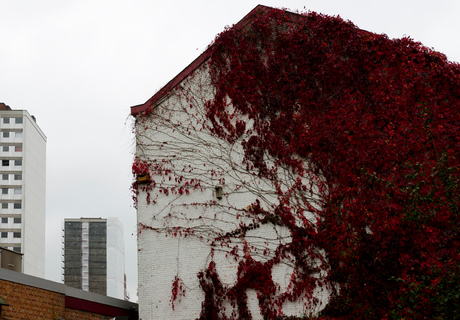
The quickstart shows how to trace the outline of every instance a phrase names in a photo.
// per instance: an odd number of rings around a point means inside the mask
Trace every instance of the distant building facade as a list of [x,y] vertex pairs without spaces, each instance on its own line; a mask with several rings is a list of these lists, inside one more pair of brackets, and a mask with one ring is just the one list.
[[0,217],[0,246],[23,254],[22,271],[27,274],[44,278],[45,274],[45,229],[46,207],[46,137],[36,122],[35,117],[30,115],[26,110],[13,110],[4,103],[0,103],[0,158],[1,162],[0,173],[1,202]]
[[121,299],[126,299],[125,288],[124,245],[123,231],[123,227],[120,221],[116,218],[109,218],[105,219],[97,218],[83,218],[79,219],[65,219],[64,223],[63,246],[63,269],[64,283],[68,286]]

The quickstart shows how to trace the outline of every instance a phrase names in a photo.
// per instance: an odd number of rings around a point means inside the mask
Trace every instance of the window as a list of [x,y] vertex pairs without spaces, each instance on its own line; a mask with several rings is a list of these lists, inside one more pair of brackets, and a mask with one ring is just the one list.
[[8,223],[8,217],[2,217],[1,219],[1,223]]
[[13,247],[13,251],[19,252],[20,254],[21,250],[21,247]]
[[15,174],[14,176],[14,180],[22,180],[22,175],[20,174]]
[[10,175],[7,174],[2,174],[2,180],[7,180],[10,178],[8,176]]
[[22,149],[22,145],[16,145],[15,148],[15,152],[22,152],[23,150]]
[[10,118],[3,118],[3,123],[5,124],[9,124],[10,122]]
[[3,134],[3,138],[9,138],[10,134],[9,136],[10,132],[8,131],[3,131],[2,134]]
[[22,189],[18,188],[15,188],[14,190],[14,194],[22,194]]
[[2,166],[9,166],[9,160],[2,160]]
[[8,188],[2,188],[2,194],[8,194]]
[[[8,203],[2,203],[2,209],[8,209]],[[6,217],[5,219],[7,219]]]
[[3,152],[9,152],[9,146],[3,146]]
[[15,119],[15,123],[18,124],[22,124],[23,122],[23,118],[21,117],[16,117]]
[[21,223],[21,217],[18,217],[14,218],[13,224],[14,223]]
[[17,166],[22,166],[22,160],[14,160],[14,165]]
[[20,132],[15,132],[15,137],[18,138],[22,138],[23,134],[21,130]]
[[21,209],[22,205],[21,207],[21,203],[14,203],[14,209]]
[[1,232],[1,238],[7,238],[8,234],[8,232]]
[[13,238],[21,238],[21,232],[13,232]]

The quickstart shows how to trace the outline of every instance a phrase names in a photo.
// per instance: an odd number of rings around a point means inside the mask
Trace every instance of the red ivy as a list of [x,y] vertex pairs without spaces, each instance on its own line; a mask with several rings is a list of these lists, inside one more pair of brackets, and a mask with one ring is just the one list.
[[[265,262],[256,262],[245,248],[238,268],[237,281],[232,287],[223,286],[212,262],[198,277],[205,296],[200,319],[226,319],[223,304],[228,301],[234,308],[231,318],[250,319],[246,291],[251,288],[257,291],[261,311],[265,319],[286,319],[281,313],[282,303],[307,296],[314,307],[316,302],[313,293],[318,284],[331,284],[331,302],[320,315],[320,319],[377,319],[396,318],[429,319],[458,318],[460,279],[460,210],[460,65],[447,61],[445,56],[407,38],[391,40],[386,36],[366,32],[339,18],[312,13],[298,15],[275,9],[251,15],[249,24],[239,28],[229,28],[219,35],[210,49],[209,69],[216,96],[205,104],[211,133],[231,143],[242,138],[247,169],[272,182],[277,189],[279,204],[269,212],[262,209],[257,201],[244,213],[258,218],[253,225],[241,225],[239,229],[210,240],[211,246],[266,223],[284,226],[290,230],[292,242],[278,247],[273,257]],[[296,223],[296,218],[305,207],[291,205],[289,200],[293,191],[309,192],[300,177],[318,177],[318,190],[322,197],[323,208],[307,207],[318,216],[316,225]],[[271,275],[273,266],[288,256],[294,257],[294,269],[287,293],[279,295]],[[166,164],[160,161],[148,163],[136,158],[132,167],[135,177],[147,174],[169,177],[174,176]],[[187,194],[189,189],[202,189],[200,182],[175,176],[176,188],[158,188],[157,192]],[[289,167],[299,178],[289,190],[285,191],[276,177],[276,166]],[[185,293],[182,282],[176,276],[172,286],[172,306]],[[153,181],[143,185],[133,184],[136,199],[138,187],[148,192],[157,186]],[[173,227],[169,232],[173,236],[188,236],[192,231]],[[266,162],[267,155],[275,159],[275,166],[269,167]],[[237,247],[228,253],[239,257]],[[253,124],[249,130],[245,119],[250,119]],[[319,268],[323,279],[318,279]]]
[[[205,105],[213,133],[231,142],[241,137],[246,128],[244,116],[254,121],[254,127],[243,143],[247,165],[265,179],[275,179],[265,162],[265,154],[271,156],[301,175],[304,162],[308,163],[314,172],[324,178],[324,207],[317,211],[318,221],[315,228],[300,228],[291,220],[295,209],[280,205],[272,212],[281,218],[276,222],[290,228],[295,240],[287,250],[302,261],[305,251],[319,248],[324,251],[329,270],[324,280],[334,284],[330,305],[323,313],[323,317],[360,318],[436,317],[444,315],[432,297],[441,294],[438,284],[446,277],[457,273],[460,260],[459,220],[460,98],[460,65],[447,61],[445,56],[407,38],[391,40],[386,36],[366,32],[339,18],[312,13],[293,15],[280,10],[273,10],[269,13],[252,16],[251,23],[241,29],[230,28],[216,38],[209,63],[212,82],[216,89],[216,97]],[[219,301],[232,293],[223,288],[211,264],[206,272],[199,275],[206,298],[203,314],[219,316]],[[249,259],[242,267],[235,289],[243,295],[246,288],[256,288],[264,299],[273,301],[270,278],[264,279],[266,286],[261,286],[259,280],[247,281],[253,267]],[[314,285],[306,266],[300,263],[296,266],[297,278],[292,291],[306,292]],[[247,318],[245,303],[237,299],[241,319]],[[417,287],[420,294],[416,302],[411,302],[409,292]],[[263,307],[265,317],[274,318],[271,307]],[[261,264],[257,268],[270,274],[270,266]],[[227,112],[229,98],[234,108],[234,112]],[[432,290],[422,284],[427,281],[434,284]]]
[[175,303],[176,301],[180,302],[182,297],[184,297],[186,292],[185,284],[183,282],[178,276],[176,276],[173,281],[172,286],[171,304],[174,311],[175,307]]

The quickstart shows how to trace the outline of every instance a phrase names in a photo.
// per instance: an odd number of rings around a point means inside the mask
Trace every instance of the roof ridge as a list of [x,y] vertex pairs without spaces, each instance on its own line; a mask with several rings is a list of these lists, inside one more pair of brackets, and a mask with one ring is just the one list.
[[[213,43],[211,43],[202,54],[201,54],[178,74],[157,92],[149,99],[145,103],[137,105],[131,107],[131,115],[134,116],[140,113],[144,112],[148,110],[169,94],[170,91],[195,70],[200,67],[203,62],[207,60],[210,56]],[[259,4],[247,14],[238,22],[231,28],[242,28],[248,24],[252,16],[257,13],[263,12],[267,12],[277,8],[270,7],[263,5]]]

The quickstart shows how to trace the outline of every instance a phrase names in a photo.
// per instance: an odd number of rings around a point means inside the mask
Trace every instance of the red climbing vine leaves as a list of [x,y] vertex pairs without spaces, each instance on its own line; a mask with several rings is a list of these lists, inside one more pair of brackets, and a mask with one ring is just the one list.
[[[222,307],[224,301],[231,300],[237,307],[236,319],[251,319],[246,300],[246,289],[257,290],[262,315],[267,319],[282,319],[281,304],[307,295],[311,304],[315,305],[314,288],[318,285],[328,286],[331,300],[320,316],[324,318],[419,318],[445,315],[443,306],[458,302],[458,298],[441,303],[439,299],[460,285],[446,285],[445,279],[458,279],[460,253],[459,220],[460,130],[460,66],[447,60],[445,56],[407,38],[393,39],[361,30],[350,22],[316,13],[294,14],[274,9],[251,15],[249,23],[239,28],[227,28],[212,44],[207,66],[215,96],[203,103],[207,121],[202,127],[229,144],[241,139],[247,172],[276,185],[278,203],[269,209],[263,208],[256,202],[240,214],[254,218],[251,228],[266,224],[283,226],[289,230],[293,241],[279,246],[266,262],[253,260],[248,250],[240,253],[237,281],[232,287],[222,285],[213,262],[197,276],[206,297],[200,319],[225,319]],[[273,266],[287,256],[293,256],[294,270],[288,292],[280,296],[271,277]],[[306,203],[292,204],[296,195],[312,193],[312,185],[304,183],[304,177],[315,180],[315,193],[321,196],[321,206]],[[210,246],[247,232],[248,224],[242,224],[236,231],[211,237]],[[296,180],[288,189],[278,180],[280,167],[289,169]],[[145,171],[137,159],[133,168],[135,175]],[[313,222],[304,217],[303,211],[313,212],[316,218]],[[237,246],[228,253],[239,257]],[[416,288],[418,293],[415,299],[411,294]],[[276,159],[268,165],[267,158]]]

